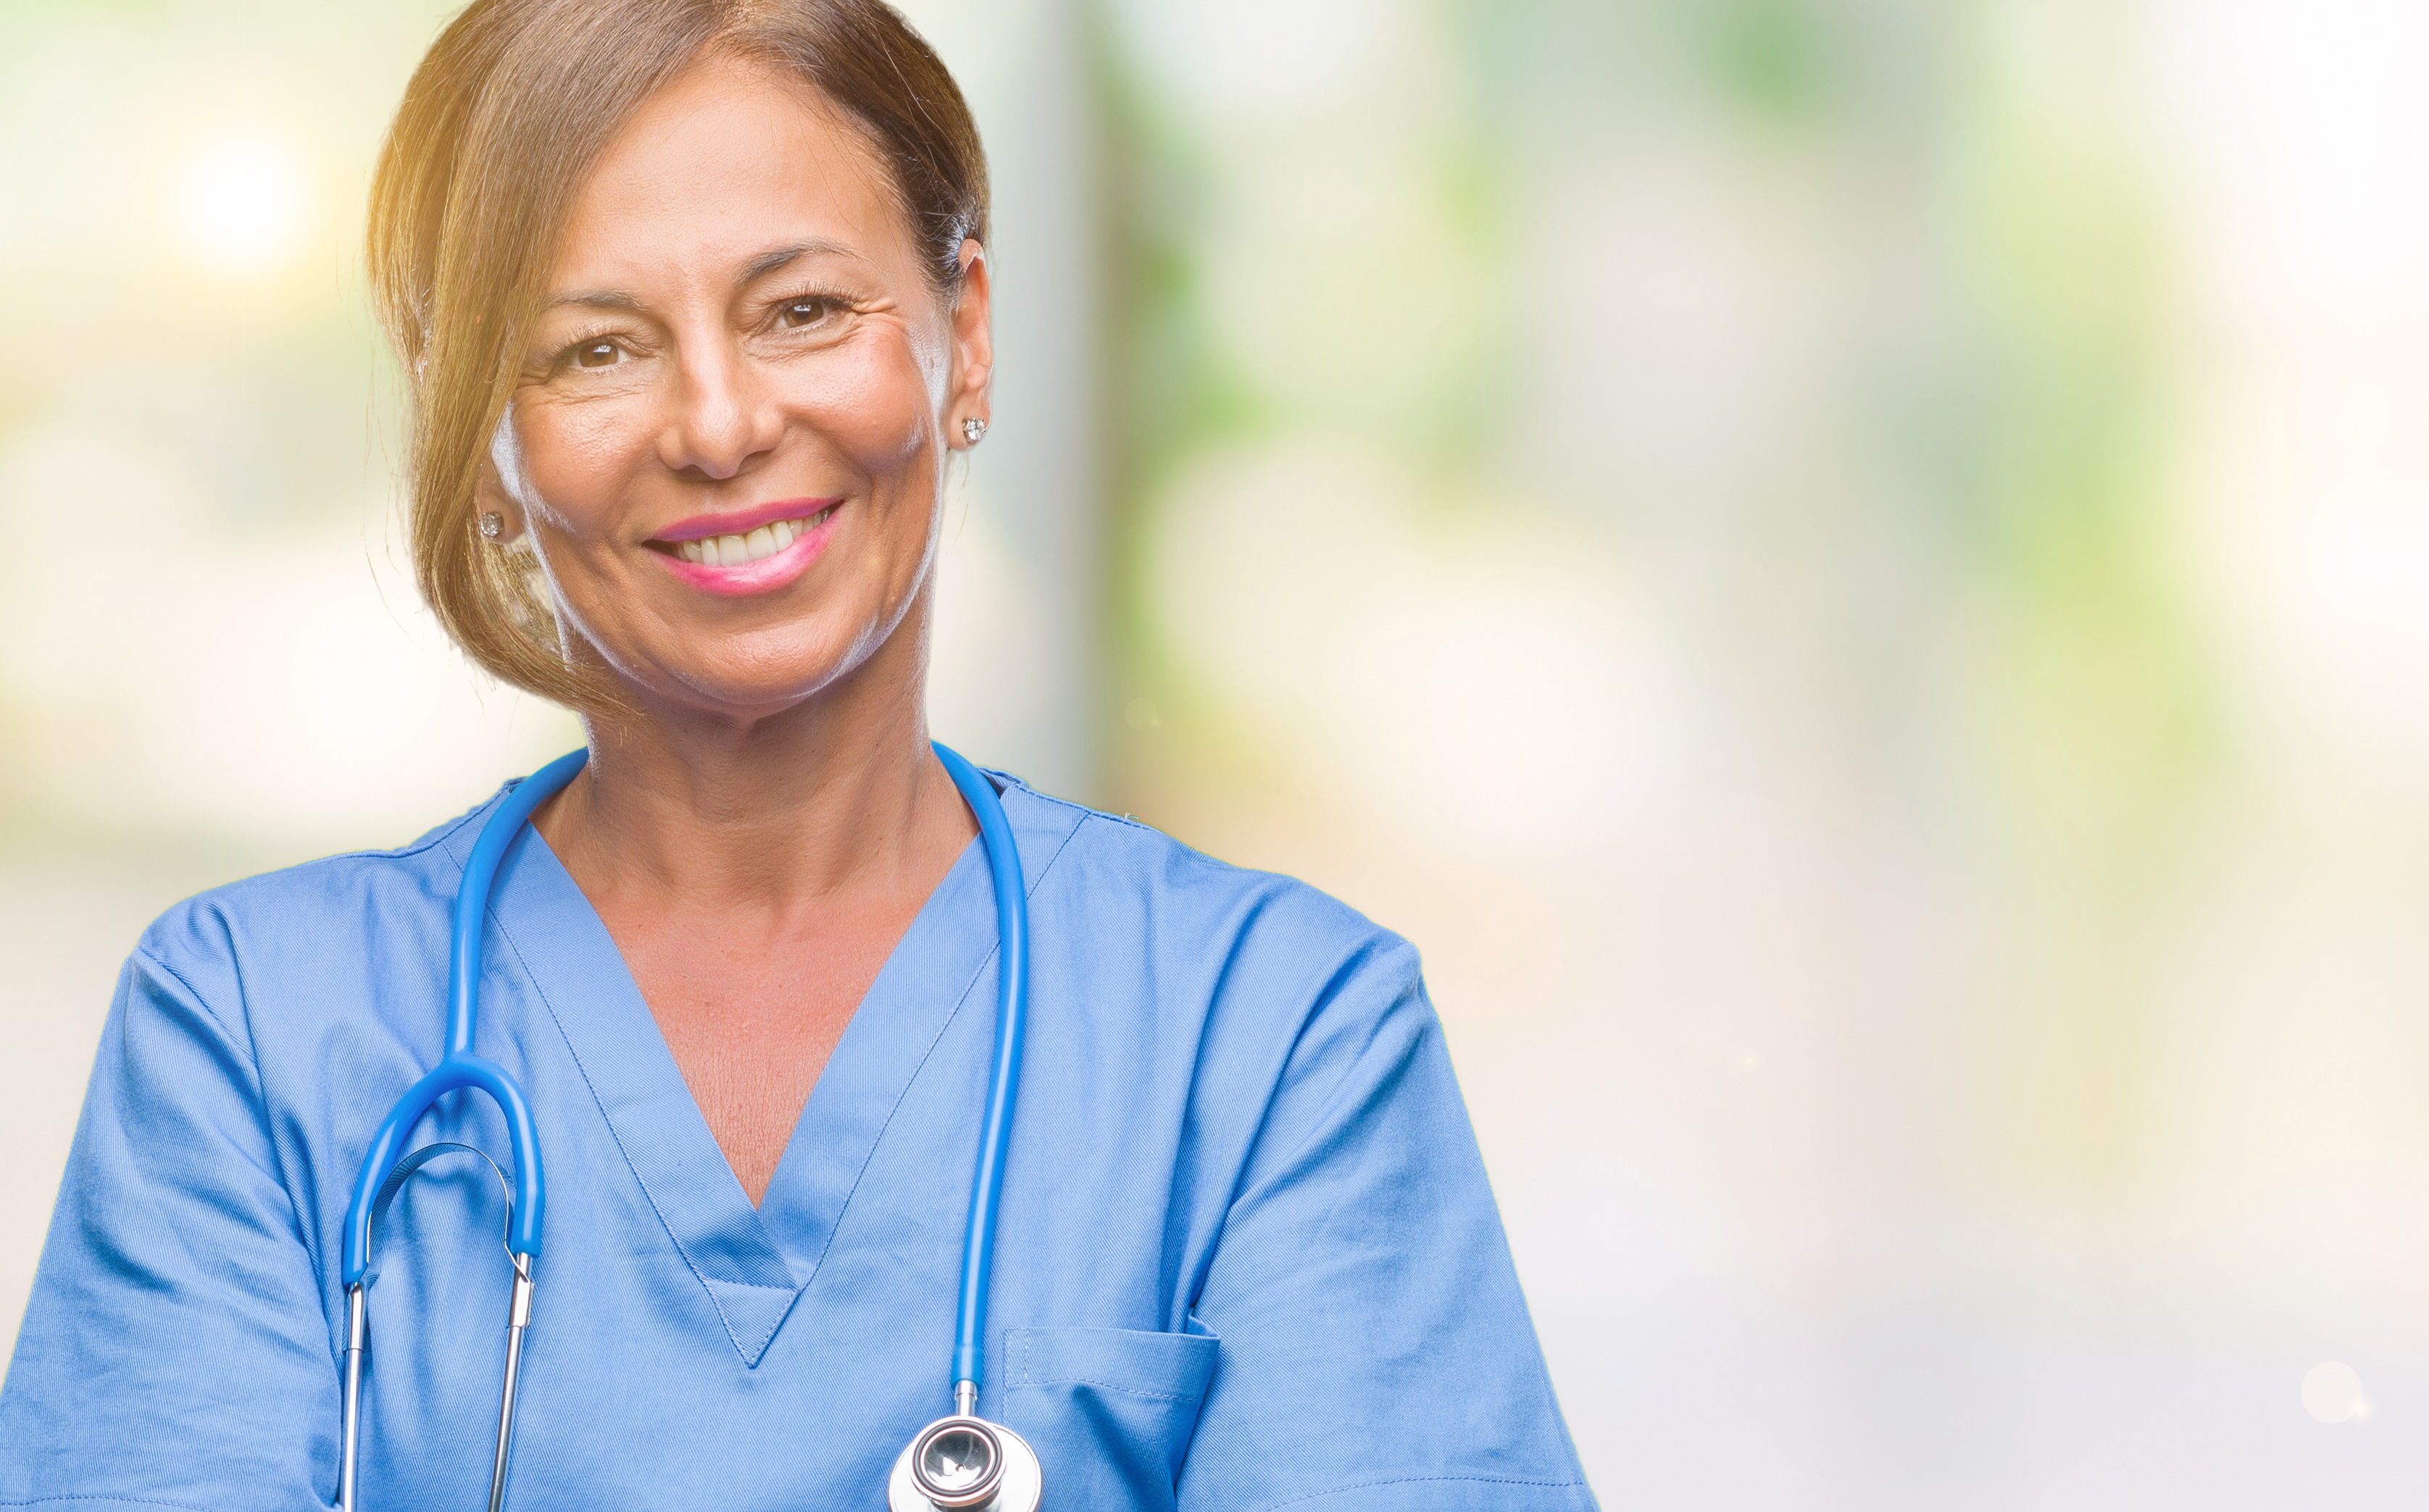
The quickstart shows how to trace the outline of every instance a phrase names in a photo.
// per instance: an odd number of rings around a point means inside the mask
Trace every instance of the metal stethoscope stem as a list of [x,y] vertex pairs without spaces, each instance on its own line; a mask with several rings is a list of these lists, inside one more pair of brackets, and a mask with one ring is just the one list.
[[[530,1257],[516,1257],[516,1278],[513,1289],[497,1440],[488,1501],[489,1512],[502,1512],[518,1397],[523,1337],[529,1322],[534,1287]],[[341,1512],[353,1512],[355,1506],[361,1424],[361,1372],[368,1341],[368,1286],[359,1284],[348,1290],[348,1343],[344,1356],[343,1417],[339,1505]]]
[[[534,1287],[530,1257],[517,1257],[496,1448],[487,1505],[490,1512],[502,1512],[517,1404],[524,1331],[528,1328]],[[343,1414],[339,1512],[355,1512],[358,1471],[361,1418],[361,1374],[368,1339],[368,1287],[360,1284],[348,1290],[348,1345],[344,1356]]]
[[489,1502],[489,1512],[501,1512],[513,1433],[524,1335],[529,1323],[534,1286],[531,1256],[515,1256],[516,1276],[512,1290],[506,1355]]
[[[347,1342],[344,1354],[341,1457],[339,1505],[341,1512],[355,1512],[362,1428],[362,1373],[370,1340],[370,1291],[376,1271],[370,1271],[347,1289]],[[489,1512],[499,1512],[503,1505],[518,1396],[524,1334],[529,1325],[535,1290],[535,1257],[508,1253],[515,1275],[510,1297],[504,1370],[502,1387],[497,1441],[488,1499]],[[478,1148],[446,1141],[417,1147],[392,1168],[374,1199],[371,1212],[374,1233],[390,1202],[410,1176],[430,1160],[448,1154],[468,1154],[488,1165],[507,1193],[511,1212],[513,1189],[503,1172]]]
[[360,1437],[361,1375],[368,1333],[368,1289],[358,1284],[347,1289],[347,1343],[344,1353],[342,1438],[339,1504],[343,1512],[355,1512]]

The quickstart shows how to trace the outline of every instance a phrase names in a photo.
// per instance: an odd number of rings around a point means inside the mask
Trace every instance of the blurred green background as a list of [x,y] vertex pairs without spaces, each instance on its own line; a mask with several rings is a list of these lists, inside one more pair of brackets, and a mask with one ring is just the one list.
[[[1572,1427],[1606,1506],[1692,1509],[2413,1507],[2429,1487],[2429,8],[2406,0],[927,0],[907,8],[966,83],[996,159],[1001,362],[997,427],[956,486],[946,548],[934,721],[961,748],[1235,861],[1306,876],[1421,945]],[[0,602],[0,1316],[20,1311],[117,961],[168,902],[240,872],[409,837],[577,738],[566,716],[474,679],[414,600],[396,526],[397,385],[370,327],[356,247],[367,174],[387,114],[448,8],[392,0],[0,0],[0,515],[25,552]]]

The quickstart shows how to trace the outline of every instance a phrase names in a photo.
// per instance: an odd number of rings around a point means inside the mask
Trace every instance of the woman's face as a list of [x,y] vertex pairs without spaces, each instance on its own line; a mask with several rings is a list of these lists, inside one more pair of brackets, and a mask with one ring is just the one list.
[[646,708],[678,709],[744,725],[796,705],[865,665],[917,608],[905,647],[886,661],[915,680],[945,457],[966,419],[987,418],[988,278],[976,243],[963,244],[964,280],[952,305],[939,299],[890,184],[861,132],[799,86],[749,64],[713,58],[695,66],[647,102],[612,142],[574,202],[480,504],[506,516],[507,538],[529,532],[575,655],[605,664]]

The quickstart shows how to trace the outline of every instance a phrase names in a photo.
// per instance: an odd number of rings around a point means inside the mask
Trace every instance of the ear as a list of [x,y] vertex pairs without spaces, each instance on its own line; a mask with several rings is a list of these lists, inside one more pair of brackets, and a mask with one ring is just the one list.
[[966,419],[991,421],[992,339],[991,329],[991,289],[984,248],[975,239],[965,239],[958,253],[959,273],[958,292],[951,311],[952,353],[944,412],[947,445],[952,449],[968,449],[961,428]]
[[504,546],[520,537],[528,525],[517,493],[505,484],[504,470],[509,468],[521,472],[510,408],[493,434],[491,445],[481,462],[475,485],[474,506],[475,529],[482,515],[496,513],[504,520],[502,534],[487,544]]
[[493,513],[499,515],[504,523],[500,536],[485,540],[484,544],[497,546],[510,544],[523,534],[525,524],[521,510],[509,496],[500,481],[494,464],[486,458],[482,462],[475,488],[474,526],[477,531],[480,517]]

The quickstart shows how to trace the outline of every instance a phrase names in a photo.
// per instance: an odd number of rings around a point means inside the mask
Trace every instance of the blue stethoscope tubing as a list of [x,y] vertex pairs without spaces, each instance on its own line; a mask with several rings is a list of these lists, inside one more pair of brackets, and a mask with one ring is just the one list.
[[986,778],[955,752],[938,743],[933,748],[976,818],[987,856],[996,907],[1000,958],[995,1050],[967,1218],[951,1378],[957,1407],[969,1412],[983,1376],[984,1321],[993,1243],[1024,1046],[1028,1005],[1029,937],[1025,884],[1017,848],[996,791]]
[[[501,1508],[514,1419],[522,1334],[527,1326],[545,1208],[545,1172],[529,1099],[510,1073],[474,1052],[486,914],[498,868],[536,810],[570,783],[587,763],[584,748],[557,758],[511,789],[485,823],[467,863],[452,919],[447,1048],[440,1060],[399,1099],[379,1126],[356,1175],[345,1223],[342,1261],[348,1308],[339,1506],[354,1512],[360,1424],[360,1372],[368,1340],[368,1290],[374,1279],[373,1229],[388,1201],[426,1151],[405,1151],[406,1138],[438,1099],[457,1090],[478,1090],[497,1104],[506,1123],[514,1173],[504,1246],[517,1272],[489,1506]],[[993,1245],[1025,1039],[1030,953],[1025,882],[1016,842],[993,784],[962,756],[938,742],[931,747],[976,819],[986,855],[997,913],[1000,962],[995,1047],[967,1220],[950,1375],[956,1413],[971,1414],[983,1375],[984,1320]]]
[[506,1121],[514,1168],[516,1198],[505,1241],[509,1254],[530,1259],[540,1253],[546,1188],[538,1141],[527,1096],[508,1072],[473,1052],[485,931],[482,926],[498,866],[535,810],[566,786],[585,767],[588,752],[584,748],[550,763],[511,790],[494,810],[476,839],[455,900],[451,935],[447,1049],[438,1063],[402,1096],[380,1126],[358,1171],[343,1233],[343,1275],[348,1289],[363,1282],[371,1270],[373,1204],[411,1129],[438,1098],[458,1089],[476,1088],[496,1102]]

